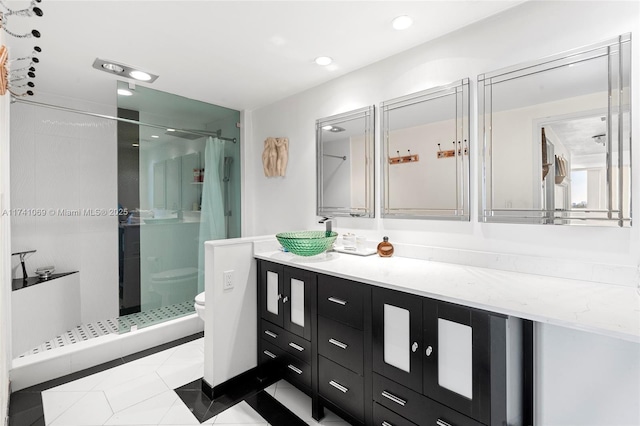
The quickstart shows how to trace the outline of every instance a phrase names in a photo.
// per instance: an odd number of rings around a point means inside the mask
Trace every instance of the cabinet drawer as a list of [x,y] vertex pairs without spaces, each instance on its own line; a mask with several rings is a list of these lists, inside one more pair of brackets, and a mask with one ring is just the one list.
[[363,299],[364,289],[363,284],[354,283],[354,282],[338,278],[321,275],[318,278],[318,314],[335,320],[361,330],[363,329]]
[[424,397],[427,402],[428,409],[423,412],[423,424],[441,426],[484,426],[483,424],[454,410],[428,398]]
[[310,342],[301,337],[287,331],[267,321],[261,320],[261,326],[260,337],[276,345],[283,350],[307,363],[310,363],[311,357],[311,346]]
[[403,386],[384,377],[374,373],[373,378],[373,393],[374,401],[386,408],[417,424],[423,425],[446,426],[482,426],[483,424],[472,419],[425,396],[417,393]]
[[260,342],[261,346],[260,359],[260,364],[273,361],[281,361],[287,355],[283,350],[275,345],[264,339],[261,339]]
[[373,424],[376,426],[416,426],[416,424],[408,420],[388,409],[374,402],[373,415]]
[[424,412],[426,408],[424,404],[425,397],[399,384],[375,373],[373,375],[373,395],[374,401],[387,408],[414,422],[419,424]]
[[318,360],[319,388],[319,394],[354,417],[360,420],[364,420],[364,391],[363,378],[357,374],[319,355]]
[[335,362],[361,375],[363,374],[363,332],[353,328],[321,316],[318,316],[318,353]]
[[297,358],[288,354],[284,357],[284,361],[282,365],[284,378],[293,383],[298,383],[308,388],[311,387],[311,366]]

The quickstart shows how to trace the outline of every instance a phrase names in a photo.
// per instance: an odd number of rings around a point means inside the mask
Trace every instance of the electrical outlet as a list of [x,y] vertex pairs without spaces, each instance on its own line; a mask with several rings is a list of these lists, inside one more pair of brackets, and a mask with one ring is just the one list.
[[233,277],[234,270],[223,271],[223,290],[228,290],[233,289],[234,286]]

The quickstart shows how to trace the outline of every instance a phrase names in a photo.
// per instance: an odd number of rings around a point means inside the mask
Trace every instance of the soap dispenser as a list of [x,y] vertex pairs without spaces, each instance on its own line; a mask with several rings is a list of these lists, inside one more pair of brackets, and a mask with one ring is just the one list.
[[392,244],[388,242],[388,237],[384,236],[382,242],[378,244],[377,248],[377,252],[380,257],[389,257],[393,256],[394,248]]

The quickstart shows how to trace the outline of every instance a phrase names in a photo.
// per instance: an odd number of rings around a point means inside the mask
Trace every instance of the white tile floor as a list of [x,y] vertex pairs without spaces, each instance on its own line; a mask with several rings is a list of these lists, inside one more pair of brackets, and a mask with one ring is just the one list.
[[[78,426],[111,425],[126,426],[143,425],[183,426],[200,424],[173,390],[202,377],[204,361],[204,339],[199,339],[140,359],[42,392],[43,406],[46,426]],[[311,418],[311,399],[285,381],[280,381],[265,390],[310,425],[347,426],[346,422],[328,410],[324,419],[319,423]],[[266,421],[245,402],[241,402],[203,423],[207,425],[267,425]]]

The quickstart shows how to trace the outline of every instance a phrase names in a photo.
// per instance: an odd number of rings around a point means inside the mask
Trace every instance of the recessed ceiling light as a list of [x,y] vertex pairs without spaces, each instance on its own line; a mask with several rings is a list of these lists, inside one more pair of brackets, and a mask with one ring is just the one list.
[[121,73],[124,71],[124,68],[116,64],[106,62],[108,63],[102,63],[102,68],[103,68],[111,72],[120,74]]
[[328,65],[332,63],[332,58],[325,56],[321,56],[316,58],[315,59],[315,63],[319,65],[324,66]]
[[118,95],[125,96],[132,96],[133,94],[134,93],[126,89],[118,89],[117,91]]
[[157,135],[151,135],[151,138],[159,138],[159,136]]
[[144,81],[148,81],[152,79],[151,75],[145,72],[137,70],[135,70],[129,72],[129,76],[137,80]]
[[402,15],[393,19],[392,24],[393,28],[397,30],[403,30],[409,28],[413,23],[413,19],[406,15]]
[[113,74],[132,78],[137,80],[144,81],[151,83],[155,81],[158,77],[158,75],[143,71],[138,68],[113,61],[96,58],[93,64],[93,68]]

